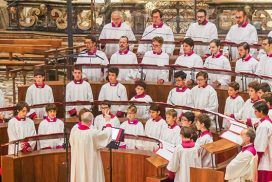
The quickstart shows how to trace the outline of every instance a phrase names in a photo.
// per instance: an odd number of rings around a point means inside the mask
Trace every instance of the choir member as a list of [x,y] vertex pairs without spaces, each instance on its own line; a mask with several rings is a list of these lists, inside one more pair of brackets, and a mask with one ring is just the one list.
[[[203,63],[202,58],[193,51],[194,47],[194,43],[193,39],[189,38],[185,38],[183,41],[183,50],[184,54],[180,55],[175,62],[175,65],[178,65],[188,67],[197,67],[201,68],[203,67]],[[192,85],[195,79],[195,75],[192,75],[191,71],[185,71],[185,72],[187,75],[187,85]]]
[[[243,42],[238,45],[238,50],[240,58],[237,61],[235,67],[235,72],[238,72],[255,73],[258,65],[258,61],[249,54],[250,50],[250,46],[248,43],[244,42]],[[239,83],[239,85],[246,85],[254,80],[252,79],[254,78],[244,78],[240,76],[236,76],[236,77],[235,81]]]
[[[1,89],[0,90],[0,108],[4,108],[5,106],[5,102],[4,95]],[[5,112],[0,112],[0,123],[3,123],[5,118]]]
[[192,133],[193,133],[191,138],[192,138],[193,141],[196,141],[198,137],[197,130],[196,126],[194,120],[195,122],[195,114],[192,112],[188,111],[184,113],[181,113],[183,114],[179,117],[180,119],[180,123],[178,123],[181,128],[184,127],[190,127],[192,129]]
[[[240,87],[238,83],[236,82],[232,82],[228,84],[228,98],[226,99],[224,111],[225,115],[229,115],[231,114],[238,113],[241,108],[243,107],[244,103],[244,102],[243,98],[239,95],[239,91]],[[222,128],[227,129],[230,125],[228,120],[224,119],[223,120]]]
[[[85,41],[84,41],[86,48],[86,50],[80,53],[76,61],[76,64],[93,64],[104,65],[104,66],[109,64],[108,58],[104,52],[97,49],[97,39],[96,37],[92,35],[87,35],[89,36],[85,37]],[[92,68],[90,67],[82,66],[83,78],[85,78],[90,81],[103,81],[104,79],[104,75],[105,69],[99,68]]]
[[[258,42],[258,38],[256,28],[248,22],[248,18],[244,9],[238,9],[235,14],[236,24],[232,26],[226,36],[225,40],[231,42],[237,43],[238,44],[242,42],[246,42],[249,44],[257,44]],[[231,51],[232,57],[233,59],[237,59],[238,58],[238,54],[236,49],[235,48],[231,48],[231,50],[227,50],[227,49],[225,46],[224,52],[227,56],[228,55],[227,51]],[[251,55],[254,55],[255,51],[255,49],[252,49]]]
[[[13,118],[9,120],[8,125],[7,131],[9,139],[9,142],[16,140],[23,139],[26,137],[28,137],[36,135],[36,131],[34,123],[30,118],[26,117],[30,109],[29,108],[28,104],[25,102],[18,102],[15,107],[14,113],[14,117]],[[22,152],[30,152],[35,149],[36,142],[34,141],[30,142],[26,141],[18,143],[20,144],[18,150]],[[8,154],[14,154],[15,151],[14,144],[10,144],[8,150]]]
[[257,154],[256,150],[254,146],[255,133],[253,129],[246,129],[242,130],[241,135],[243,141],[242,146],[242,148],[240,152],[226,167],[225,180],[228,180],[228,182],[243,182],[247,180],[250,181],[257,181],[257,174],[256,176],[257,170]]
[[[158,105],[151,105],[150,108],[150,119],[148,119],[145,125],[145,132],[146,136],[151,137],[156,139],[160,139],[162,136],[162,131],[167,128],[167,124],[165,120],[160,116],[160,106]],[[145,146],[147,150],[153,150],[158,148],[158,144],[157,146],[155,142],[145,142]]]
[[[141,63],[144,64],[149,64],[153,65],[162,66],[169,65],[169,55],[162,50],[162,47],[164,40],[162,37],[154,37],[152,40],[152,51],[147,51],[144,55],[143,59]],[[145,80],[148,81],[156,81],[160,84],[161,84],[168,81],[169,77],[169,71],[164,69],[163,70],[145,69],[143,72],[145,76]]]
[[167,177],[171,180],[175,179],[174,180],[174,182],[189,182],[190,180],[190,167],[200,167],[200,160],[198,156],[198,151],[199,147],[191,140],[192,132],[191,128],[187,127],[182,127],[181,132],[182,143],[175,148],[173,155],[167,166],[167,170],[169,171],[169,176]]
[[[73,69],[73,74],[74,80],[73,80],[67,84],[66,89],[66,102],[85,101],[93,102],[93,96],[92,89],[89,83],[83,80],[82,77],[82,67],[77,65],[75,65]],[[67,106],[66,109],[66,116],[68,117],[72,117],[77,115],[79,111],[83,108],[86,108],[91,110],[92,105],[78,105],[74,106]]]
[[[136,39],[134,34],[131,28],[127,23],[123,21],[123,18],[120,11],[113,11],[111,15],[111,23],[109,23],[105,25],[104,26],[99,37],[99,40],[104,39],[118,39],[122,36],[124,36],[128,37],[129,41],[135,41]],[[109,56],[116,52],[119,49],[118,44],[106,44],[105,54]],[[133,48],[133,46],[131,46],[131,51]]]
[[[209,130],[211,125],[211,120],[209,116],[205,114],[201,114],[198,118],[197,116],[196,124],[197,130],[201,131],[200,132],[200,135],[196,142],[197,145],[201,146],[205,144],[211,143],[213,142],[213,138],[212,134]],[[212,155],[204,149],[200,147],[199,151],[201,158],[201,166],[204,167],[212,167]]]
[[272,31],[270,31],[268,35],[268,37],[272,37]]
[[72,128],[70,135],[70,139],[69,139],[71,147],[71,172],[70,181],[73,182],[104,182],[105,180],[102,161],[101,156],[99,149],[107,146],[110,141],[111,135],[111,128],[109,127],[102,131],[97,130],[89,127],[92,125],[93,117],[92,113],[87,112],[82,115],[81,121],[82,120],[81,124],[77,124],[77,127]]
[[[152,21],[152,25],[147,26],[143,34],[141,39],[144,40],[152,40],[154,37],[159,36],[163,38],[166,41],[174,42],[174,37],[172,29],[162,21],[163,13],[159,9],[155,9],[151,11]],[[149,44],[139,44],[138,51],[136,51],[140,54],[143,54],[148,51],[152,50],[151,45]],[[162,50],[170,55],[173,53],[175,46],[174,44],[165,44],[162,46]]]
[[[152,98],[148,95],[146,93],[146,83],[143,81],[136,81],[135,84],[135,90],[136,94],[135,96],[131,98],[131,101],[145,102],[148,103],[152,102]],[[137,118],[146,119],[150,118],[149,117],[149,106],[136,106],[137,108]]]
[[100,105],[100,109],[102,113],[103,114],[99,114],[101,115],[96,116],[93,124],[96,129],[101,130],[105,127],[118,127],[120,126],[120,122],[118,118],[113,114],[112,115],[111,108],[111,104],[107,101],[103,101]]
[[269,84],[265,82],[261,82],[263,83],[260,83],[258,93],[259,98],[261,98],[262,95],[266,93],[271,92],[271,89]]
[[[54,99],[52,89],[51,87],[44,83],[45,75],[45,73],[43,69],[35,69],[34,72],[34,77],[35,83],[28,87],[26,94],[25,101],[28,105],[35,105],[40,104],[53,103],[54,101]],[[34,108],[36,109],[31,109],[28,115],[31,119],[38,118],[43,118],[46,114],[45,109],[43,108]]]
[[[145,134],[144,127],[142,123],[136,118],[137,112],[137,108],[135,105],[131,105],[128,107],[127,114],[127,119],[129,119],[125,121],[121,124],[120,128],[124,129],[125,134],[138,135],[144,136]],[[139,140],[131,139],[125,139],[124,144],[122,148],[133,149],[143,149],[143,141]]]
[[240,108],[238,112],[233,114],[228,113],[227,115],[236,119],[241,120],[247,124],[247,125],[252,126],[257,122],[257,121],[256,117],[254,113],[253,104],[260,100],[260,98],[258,97],[259,83],[255,81],[248,84],[248,90],[249,98],[244,104],[242,108]]
[[166,111],[166,121],[168,125],[168,128],[166,128],[163,130],[162,131],[161,137],[160,139],[165,142],[173,144],[175,146],[181,144],[180,132],[180,128],[177,123],[177,116],[178,118],[177,112],[173,109],[169,109],[171,110]]
[[[43,119],[39,125],[38,132],[39,135],[43,135],[57,133],[63,133],[64,131],[64,125],[63,121],[57,118],[56,117],[57,112],[57,108],[55,104],[48,104],[46,107],[47,116],[44,120]],[[38,147],[40,149],[58,149],[63,148],[63,144],[64,140],[61,138],[57,139],[41,140],[40,140],[38,144],[39,144]]]
[[[227,70],[231,71],[231,66],[229,61],[226,57],[222,55],[221,51],[220,40],[218,39],[213,39],[210,43],[210,50],[212,55],[208,57],[205,61],[204,66],[205,68],[214,69]],[[230,75],[216,74],[209,73],[209,84],[222,85],[226,85],[231,81],[231,77]]]
[[[204,109],[212,111],[217,112],[218,108],[218,102],[217,93],[213,87],[207,84],[208,78],[208,74],[205,72],[201,71],[197,73],[196,77],[197,81],[197,85],[196,86],[192,88],[192,101],[193,105],[195,108]],[[211,119],[214,120],[214,116],[210,115]]]
[[[192,100],[191,91],[186,85],[186,78],[187,74],[181,70],[179,71],[174,73],[175,82],[176,84],[176,88],[174,88],[169,92],[167,100],[167,104],[178,105],[188,106],[192,106]],[[174,109],[177,111],[179,117],[184,111],[181,109]]]
[[256,137],[254,143],[258,156],[258,182],[265,182],[272,181],[272,120],[269,118],[268,113],[269,109],[266,103],[262,101],[258,102],[253,105],[255,112],[256,117],[260,119],[260,122],[256,130]]
[[264,93],[261,97],[262,101],[266,102],[266,103],[269,108],[268,116],[271,118],[272,118],[272,93],[270,92],[268,93]]
[[[260,58],[260,59],[256,72],[257,75],[261,75],[268,76],[272,77],[272,44],[272,37],[266,37],[262,42],[263,47],[266,53],[266,55]],[[270,79],[264,79],[262,80],[269,83],[271,88],[272,88],[272,80]]]
[[[121,36],[120,40],[119,38],[119,51],[116,52],[112,55],[110,60],[110,64],[138,64],[137,58],[135,54],[129,50],[129,48],[128,37],[124,36]],[[141,75],[140,74],[137,69],[119,69],[118,79],[119,81],[126,80],[132,80],[139,79]]]
[[[119,69],[115,67],[110,67],[108,70],[108,75],[107,77],[108,83],[104,84],[101,88],[101,89],[99,93],[98,100],[101,101],[107,100],[112,101],[126,101],[128,100],[127,95],[126,87],[122,84],[118,82],[117,78],[119,73]],[[126,108],[123,106],[119,105],[115,105],[111,107],[111,110],[114,115],[115,113],[117,117],[121,117],[124,115]]]
[[[197,12],[196,19],[197,17],[197,22],[191,23],[187,31],[186,32],[185,38],[191,38],[195,41],[209,42],[214,39],[218,39],[218,37],[217,28],[215,24],[207,20],[207,14],[206,10],[202,9],[199,9]],[[209,53],[209,47],[207,46],[201,45],[197,45],[196,47],[195,45],[194,51],[199,55],[204,55]],[[182,53],[182,48],[181,51]]]

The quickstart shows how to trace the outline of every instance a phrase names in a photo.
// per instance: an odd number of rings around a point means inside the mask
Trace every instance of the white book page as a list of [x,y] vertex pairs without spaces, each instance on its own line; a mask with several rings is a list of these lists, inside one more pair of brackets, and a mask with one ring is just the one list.
[[243,143],[242,138],[241,136],[232,132],[228,131],[225,132],[219,137],[224,138],[237,144],[241,145]]
[[231,124],[229,128],[229,130],[234,132],[240,135],[242,130],[245,128],[232,124]]
[[247,125],[236,121],[234,120],[229,120],[230,122],[230,124],[232,124],[240,126],[240,127],[247,128]]
[[173,155],[173,153],[166,149],[162,148],[161,148],[155,153],[167,160],[170,161]]
[[161,144],[162,144],[162,148],[163,148],[173,153],[175,148],[175,145],[172,144],[164,141],[162,140],[160,140]]

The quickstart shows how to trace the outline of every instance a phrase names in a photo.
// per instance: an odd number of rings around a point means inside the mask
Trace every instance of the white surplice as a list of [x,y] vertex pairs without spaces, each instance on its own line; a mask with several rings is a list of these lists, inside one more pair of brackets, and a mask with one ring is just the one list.
[[[54,98],[53,94],[52,89],[51,87],[45,84],[44,87],[36,86],[36,84],[32,84],[27,90],[25,100],[26,103],[31,106],[32,105],[41,104],[52,103],[54,102]],[[38,118],[42,118],[47,115],[46,114],[45,108],[35,108],[30,110],[29,114],[31,114],[34,112],[36,113]]]
[[[9,142],[16,140],[23,139],[23,138],[32,136],[36,135],[36,131],[34,123],[30,118],[25,118],[25,120],[19,120],[15,117],[13,117],[13,118],[9,120],[8,125],[7,131],[9,139]],[[8,154],[14,154],[14,144],[10,144],[8,150]],[[32,141],[34,142],[29,142],[30,145],[33,150],[34,150],[36,143],[36,141]],[[21,143],[19,143],[19,151],[22,150],[21,145]]]
[[[55,133],[63,133],[64,131],[64,124],[62,120],[58,119],[57,118],[55,122],[51,121],[50,122],[46,119],[43,119],[39,125],[38,130],[38,135],[52,134]],[[60,139],[52,139],[44,140],[40,140],[38,144],[38,149],[47,148],[45,147],[50,147],[53,149],[57,147],[58,146],[62,146],[64,142],[63,138],[58,138]]]
[[[138,122],[136,121],[135,123],[127,121],[124,121],[120,126],[120,128],[124,129],[125,134],[138,135],[144,136],[145,134],[144,128],[142,123],[139,120]],[[127,149],[142,149],[144,144],[145,143],[141,140],[129,139],[125,139],[124,141],[124,145],[125,143]]]
[[71,153],[71,182],[104,182],[105,180],[102,161],[101,156],[99,149],[105,147],[109,143],[111,134],[111,128],[106,128],[105,130],[101,131],[94,129],[90,129],[82,130],[78,127],[74,127],[71,131],[70,137]]
[[[75,64],[95,64],[104,65],[108,65],[109,63],[108,59],[105,53],[99,50],[98,49],[94,55],[88,55],[88,53],[84,52],[80,53],[78,58],[77,59]],[[96,68],[94,68],[83,66],[82,67],[83,78],[87,78],[90,81],[100,81],[103,79],[106,72],[106,69]]]
[[200,164],[200,159],[198,155],[198,146],[196,146],[192,148],[183,148],[182,145],[178,145],[175,149],[172,157],[167,166],[167,169],[172,172],[175,172],[175,177],[174,182],[190,182],[190,167],[201,167]]
[[[109,23],[104,26],[99,37],[99,40],[104,39],[120,39],[122,35],[128,37],[128,40],[131,41],[135,41],[136,39],[134,34],[131,28],[126,22],[122,22],[120,26],[121,27],[116,27],[111,24],[113,23]],[[118,43],[113,44],[109,43],[107,45],[106,43],[106,47],[105,51],[106,55],[111,55],[117,51],[118,51],[119,47]],[[134,45],[130,45],[130,49],[133,50]]]

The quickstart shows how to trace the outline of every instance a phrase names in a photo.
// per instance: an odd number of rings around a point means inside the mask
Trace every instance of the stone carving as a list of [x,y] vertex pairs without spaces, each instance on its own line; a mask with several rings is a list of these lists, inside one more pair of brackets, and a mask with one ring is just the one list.
[[51,15],[55,21],[57,28],[62,30],[67,28],[67,15],[65,11],[63,10],[61,10],[56,8],[51,11]]
[[32,26],[37,22],[38,18],[37,16],[40,15],[41,12],[39,8],[26,7],[25,6],[21,12],[20,10],[20,14],[19,23],[22,27],[30,27]]
[[91,22],[92,12],[87,10],[82,10],[77,16],[77,25],[80,30],[86,30],[90,29],[92,25]]

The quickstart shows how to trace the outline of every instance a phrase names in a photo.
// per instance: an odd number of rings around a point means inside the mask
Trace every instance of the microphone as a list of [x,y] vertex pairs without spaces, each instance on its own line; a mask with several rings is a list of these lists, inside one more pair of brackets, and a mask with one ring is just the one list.
[[24,61],[24,60],[16,55],[15,54],[15,59],[19,61]]

